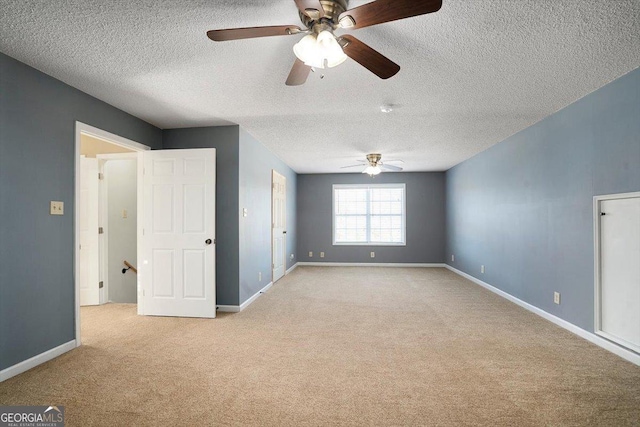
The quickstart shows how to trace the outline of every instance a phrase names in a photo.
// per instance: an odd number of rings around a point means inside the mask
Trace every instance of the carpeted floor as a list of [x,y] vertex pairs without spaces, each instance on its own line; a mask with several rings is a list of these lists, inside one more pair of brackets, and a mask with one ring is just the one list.
[[220,313],[217,320],[137,317],[135,305],[112,304],[81,309],[84,346],[0,384],[0,404],[65,405],[68,426],[346,425],[513,426],[640,426],[640,368],[542,319],[444,269],[396,268],[330,268],[302,267],[288,275],[241,313]]

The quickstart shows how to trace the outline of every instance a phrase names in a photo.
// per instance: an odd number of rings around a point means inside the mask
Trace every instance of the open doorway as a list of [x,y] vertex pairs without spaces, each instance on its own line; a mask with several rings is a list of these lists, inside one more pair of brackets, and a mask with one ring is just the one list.
[[139,203],[139,182],[140,168],[137,154],[150,148],[83,123],[76,122],[75,150],[76,154],[75,192],[76,196],[75,223],[76,345],[81,345],[81,306],[100,305],[110,302],[137,303],[137,280],[136,276],[138,227],[137,214]]

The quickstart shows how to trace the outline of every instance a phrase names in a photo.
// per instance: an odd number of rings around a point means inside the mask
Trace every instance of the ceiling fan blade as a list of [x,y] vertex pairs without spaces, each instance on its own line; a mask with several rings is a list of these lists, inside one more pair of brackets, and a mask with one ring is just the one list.
[[401,171],[404,169],[402,168],[394,165],[382,164],[377,165],[382,169],[384,170],[397,171]]
[[345,166],[341,167],[341,169],[347,168],[362,167],[367,165],[364,163],[360,163],[360,164]]
[[345,35],[340,38],[340,43],[342,46],[345,54],[375,74],[382,79],[387,79],[393,76],[399,72],[401,67],[361,41],[350,35]]
[[341,14],[339,18],[340,25],[344,28],[358,29],[378,24],[411,17],[430,13],[438,11],[442,5],[442,0],[377,0],[346,11]]
[[307,66],[304,62],[297,58],[286,81],[286,86],[296,86],[301,85],[305,83],[308,77],[312,67]]
[[211,30],[207,32],[207,36],[214,41],[225,41],[243,39],[276,36],[282,36],[300,33],[302,31],[298,26],[292,25],[286,26],[276,26],[254,27],[216,30]]
[[319,0],[294,0],[299,10],[304,14],[313,20],[316,20],[324,16],[324,9],[322,5]]

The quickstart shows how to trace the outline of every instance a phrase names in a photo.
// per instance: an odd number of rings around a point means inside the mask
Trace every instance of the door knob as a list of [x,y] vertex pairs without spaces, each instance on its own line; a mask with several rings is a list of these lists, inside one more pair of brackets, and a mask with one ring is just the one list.
[[207,239],[205,242],[206,245],[210,245],[212,244],[212,240],[211,239]]

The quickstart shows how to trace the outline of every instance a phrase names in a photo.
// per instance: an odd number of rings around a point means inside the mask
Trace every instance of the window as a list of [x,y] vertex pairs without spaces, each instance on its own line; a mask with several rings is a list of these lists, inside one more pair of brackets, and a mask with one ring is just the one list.
[[405,245],[405,184],[382,184],[378,185],[333,185],[333,245]]

